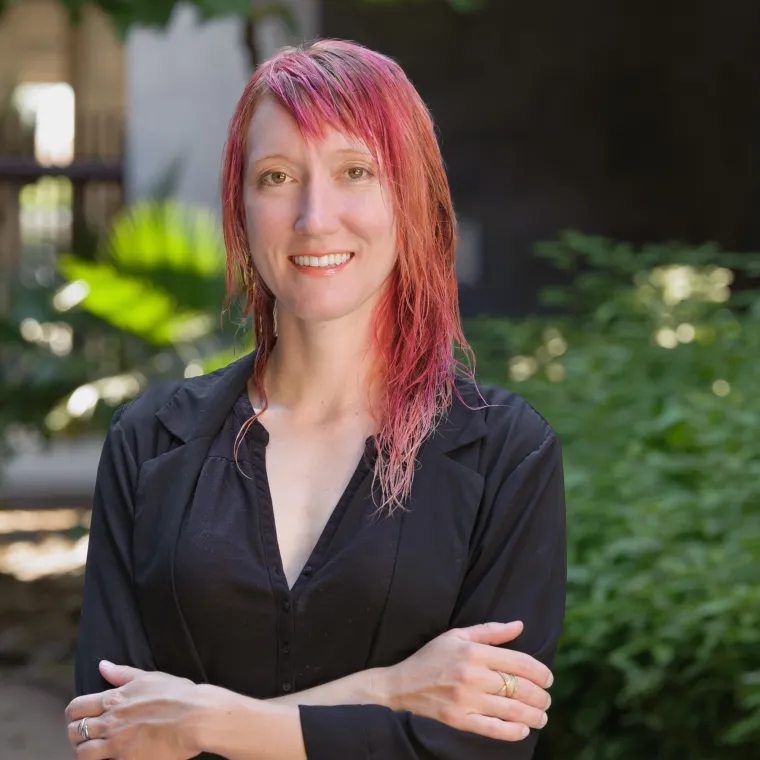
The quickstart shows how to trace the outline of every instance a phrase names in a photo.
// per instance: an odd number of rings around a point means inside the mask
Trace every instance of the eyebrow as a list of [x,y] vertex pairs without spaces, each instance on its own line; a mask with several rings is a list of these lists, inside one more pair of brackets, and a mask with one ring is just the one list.
[[[332,152],[336,154],[359,154],[367,157],[372,158],[371,154],[367,149],[356,147],[358,148],[346,148],[338,149]],[[292,159],[284,154],[278,153],[273,153],[255,159],[252,163],[257,164],[265,160],[276,159],[291,161]]]

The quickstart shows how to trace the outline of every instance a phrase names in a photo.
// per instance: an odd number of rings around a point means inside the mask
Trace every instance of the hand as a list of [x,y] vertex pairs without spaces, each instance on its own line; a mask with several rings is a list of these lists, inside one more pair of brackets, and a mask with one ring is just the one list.
[[[527,736],[530,728],[542,728],[546,723],[546,713],[551,701],[546,689],[552,684],[553,676],[547,667],[528,655],[497,646],[516,639],[523,630],[522,622],[516,621],[508,624],[488,623],[449,631],[434,639],[416,653],[399,664],[388,669],[387,682],[390,706],[444,722],[454,728],[505,741],[519,741]],[[512,699],[497,695],[504,683],[498,671],[518,677],[518,687]]]
[[[69,741],[75,748],[74,757],[78,760],[140,760],[146,758],[153,760],[187,760],[202,752],[196,743],[194,727],[203,708],[197,686],[188,680],[157,672],[148,672],[125,666],[118,666],[102,661],[100,665],[101,674],[115,689],[76,698],[66,708]],[[86,717],[90,741],[83,739],[77,731],[80,720]]]

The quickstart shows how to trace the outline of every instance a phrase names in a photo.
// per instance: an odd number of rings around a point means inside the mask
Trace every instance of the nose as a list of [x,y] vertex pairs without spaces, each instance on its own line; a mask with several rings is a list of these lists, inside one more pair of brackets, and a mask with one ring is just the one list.
[[300,205],[294,230],[302,234],[317,237],[322,237],[337,231],[339,227],[339,198],[328,177],[313,176],[303,186],[300,199]]

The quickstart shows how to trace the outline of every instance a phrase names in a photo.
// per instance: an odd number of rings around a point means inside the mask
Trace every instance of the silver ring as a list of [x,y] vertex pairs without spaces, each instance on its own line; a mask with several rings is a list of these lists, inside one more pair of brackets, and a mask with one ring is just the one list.
[[78,734],[86,741],[89,741],[90,739],[87,723],[88,718],[86,717],[81,719],[78,725],[77,730]]

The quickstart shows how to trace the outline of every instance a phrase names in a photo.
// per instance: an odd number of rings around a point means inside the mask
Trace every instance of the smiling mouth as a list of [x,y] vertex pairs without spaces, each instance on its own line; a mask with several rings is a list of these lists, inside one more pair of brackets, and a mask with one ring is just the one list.
[[328,269],[335,269],[345,266],[354,256],[354,252],[344,252],[340,253],[332,253],[318,256],[308,255],[289,256],[290,261],[299,268]]

